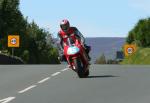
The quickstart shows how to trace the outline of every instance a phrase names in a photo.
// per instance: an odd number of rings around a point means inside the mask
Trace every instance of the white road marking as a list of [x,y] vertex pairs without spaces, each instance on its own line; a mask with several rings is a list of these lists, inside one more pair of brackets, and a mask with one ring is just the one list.
[[68,68],[64,68],[66,69],[61,70],[62,72],[68,70]]
[[17,97],[10,97],[0,100],[0,103],[7,103],[11,101]]
[[38,82],[39,84],[44,82],[50,79],[50,77],[48,77]]
[[[17,97],[7,97],[9,98],[2,99],[1,98],[0,103],[7,103],[15,99]],[[33,85],[25,89],[18,92],[20,94],[32,89],[38,85]],[[39,84],[44,82],[50,79],[50,77],[48,77],[38,82]],[[50,76],[55,76],[61,73],[62,72],[57,72],[55,73],[54,73]],[[62,69],[61,71],[65,71],[69,69],[70,68],[64,68],[66,69]]]
[[61,73],[62,72],[57,72],[53,74],[50,76],[55,76]]
[[23,93],[37,86],[35,85],[33,85],[25,89],[18,92],[19,93]]

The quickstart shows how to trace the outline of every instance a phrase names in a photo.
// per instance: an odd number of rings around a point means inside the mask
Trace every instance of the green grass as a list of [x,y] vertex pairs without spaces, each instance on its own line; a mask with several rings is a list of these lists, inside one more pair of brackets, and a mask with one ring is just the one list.
[[136,53],[133,54],[133,55],[126,57],[125,58],[120,64],[150,64],[150,48],[138,48],[138,51],[137,49]]

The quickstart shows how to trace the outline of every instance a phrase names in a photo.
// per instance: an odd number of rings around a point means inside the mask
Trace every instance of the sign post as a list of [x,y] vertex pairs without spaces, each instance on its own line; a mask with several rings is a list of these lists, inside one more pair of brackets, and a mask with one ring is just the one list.
[[12,57],[14,57],[14,48],[12,48]]
[[8,47],[11,47],[12,49],[12,56],[14,56],[14,49],[20,46],[20,39],[19,35],[8,35]]

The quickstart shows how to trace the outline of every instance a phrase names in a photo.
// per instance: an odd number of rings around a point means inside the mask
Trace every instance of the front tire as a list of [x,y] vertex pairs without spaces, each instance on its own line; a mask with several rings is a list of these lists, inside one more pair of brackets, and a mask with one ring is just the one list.
[[89,68],[85,73],[85,77],[88,77],[89,75]]
[[74,64],[76,69],[77,75],[78,73],[79,78],[84,78],[85,74],[84,76],[84,70],[80,59],[79,58],[75,58],[77,59],[74,59]]

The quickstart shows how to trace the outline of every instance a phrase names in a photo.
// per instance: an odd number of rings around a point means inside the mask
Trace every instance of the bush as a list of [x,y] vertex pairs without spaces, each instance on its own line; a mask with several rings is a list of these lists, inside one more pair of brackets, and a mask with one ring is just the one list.
[[106,59],[104,53],[97,59],[96,58],[95,64],[106,64]]

